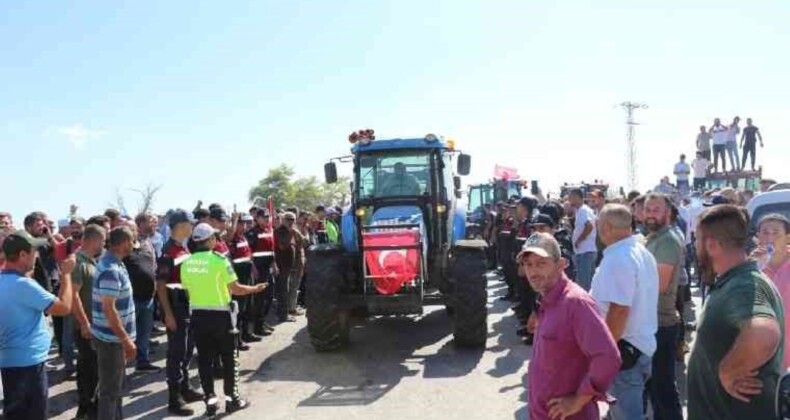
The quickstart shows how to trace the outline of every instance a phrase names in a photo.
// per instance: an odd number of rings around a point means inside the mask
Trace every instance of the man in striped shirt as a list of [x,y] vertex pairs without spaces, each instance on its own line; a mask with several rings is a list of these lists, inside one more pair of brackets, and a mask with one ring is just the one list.
[[98,418],[105,420],[122,419],[122,396],[126,361],[136,358],[136,346],[135,309],[130,278],[122,260],[132,252],[135,235],[128,226],[118,226],[110,232],[108,240],[108,249],[99,261],[93,286],[92,303],[93,322],[91,331],[94,338],[94,345],[96,349],[99,375],[98,390]]

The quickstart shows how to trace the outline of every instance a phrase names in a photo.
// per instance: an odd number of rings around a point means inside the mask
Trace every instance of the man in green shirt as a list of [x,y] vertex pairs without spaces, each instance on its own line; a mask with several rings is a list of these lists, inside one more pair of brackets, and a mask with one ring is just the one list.
[[249,295],[263,291],[268,283],[262,283],[255,286],[246,286],[239,283],[230,261],[224,256],[213,251],[217,241],[217,231],[204,222],[194,228],[192,236],[196,249],[180,266],[181,283],[188,294],[198,356],[199,374],[209,417],[215,415],[218,409],[218,401],[214,390],[213,363],[218,354],[222,361],[226,412],[231,413],[248,407],[249,403],[240,397],[238,387],[238,355],[235,336],[237,332],[234,320],[231,295]]
[[742,209],[731,205],[719,205],[706,210],[700,217],[696,232],[696,248],[700,265],[712,270],[716,275],[702,313],[698,321],[697,337],[690,358],[688,370],[688,412],[690,420],[704,419],[731,420],[776,418],[774,402],[783,353],[784,316],[782,303],[776,288],[759,270],[755,261],[749,260],[745,251],[748,240],[748,218]]
[[665,420],[682,420],[682,410],[678,392],[675,366],[677,358],[677,343],[680,332],[680,318],[676,306],[676,300],[679,275],[683,260],[683,242],[672,232],[672,228],[669,224],[672,204],[666,195],[651,193],[646,197],[644,207],[644,221],[649,233],[646,239],[646,246],[656,260],[659,277],[658,325],[656,336],[656,349],[652,361],[652,374],[647,386],[656,419]]

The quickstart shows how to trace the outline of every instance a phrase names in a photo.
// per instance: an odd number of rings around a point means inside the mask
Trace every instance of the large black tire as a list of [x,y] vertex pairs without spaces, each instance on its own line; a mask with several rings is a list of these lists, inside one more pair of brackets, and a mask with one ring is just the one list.
[[319,245],[311,248],[308,252],[306,271],[307,275],[306,291],[307,317],[307,327],[312,345],[318,352],[325,352],[338,350],[348,345],[350,328],[348,310],[340,308],[339,302],[343,287],[343,259],[340,250],[336,247]]
[[453,332],[455,345],[463,347],[485,347],[487,336],[487,281],[485,276],[486,266],[485,243],[481,241],[461,241],[454,249],[450,267],[450,275],[453,288],[452,302]]

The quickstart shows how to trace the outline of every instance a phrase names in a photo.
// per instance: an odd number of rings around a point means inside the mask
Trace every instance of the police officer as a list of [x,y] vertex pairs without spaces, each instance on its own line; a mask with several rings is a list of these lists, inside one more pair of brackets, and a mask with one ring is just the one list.
[[[254,220],[250,215],[245,213],[240,215],[236,228],[228,245],[232,264],[240,284],[248,286],[254,286],[253,273],[252,250],[246,237],[245,232],[252,228]],[[251,296],[234,296],[233,299],[237,302],[238,306],[237,324],[240,332],[238,335],[238,346],[240,351],[247,351],[250,347],[245,343],[257,342],[261,341],[261,337],[250,333],[248,308]]]
[[[518,268],[515,261],[515,257],[520,251],[527,239],[532,233],[532,229],[531,222],[533,213],[538,203],[536,199],[532,197],[526,196],[519,199],[517,204],[516,215],[517,224],[514,230],[514,253],[512,257],[512,268],[516,273],[517,277],[514,282],[519,304],[514,309],[519,319],[525,321],[533,311],[535,303],[536,294],[529,284],[526,278],[518,272]],[[527,335],[526,344],[531,345],[532,341],[532,337]]]
[[157,293],[167,329],[168,346],[167,353],[166,372],[169,395],[168,412],[178,416],[192,416],[194,411],[187,407],[185,403],[200,401],[203,395],[191,389],[189,383],[188,369],[194,350],[194,342],[190,327],[190,311],[188,297],[181,283],[180,266],[190,253],[185,245],[192,232],[192,216],[183,209],[174,210],[169,219],[171,235],[163,247],[162,256],[157,263]]
[[198,351],[199,374],[205,397],[207,416],[214,416],[218,409],[218,402],[214,389],[214,360],[218,354],[222,361],[226,413],[231,413],[248,407],[249,403],[240,397],[238,387],[238,352],[236,348],[236,337],[237,331],[235,319],[238,309],[231,299],[231,294],[243,296],[263,291],[267,285],[247,286],[240,284],[230,261],[224,256],[214,251],[217,241],[217,231],[208,224],[202,223],[197,225],[191,235],[196,247],[196,253],[192,254],[181,264],[180,271],[183,286],[189,296],[195,340]]
[[265,208],[253,208],[251,213],[255,221],[253,226],[246,234],[248,242],[252,248],[252,256],[256,274],[256,282],[269,284],[264,292],[251,297],[251,301],[247,313],[247,334],[253,333],[258,336],[269,336],[275,329],[264,321],[271,310],[274,296],[274,276],[277,272],[277,267],[275,263],[275,251],[273,223],[269,210]]

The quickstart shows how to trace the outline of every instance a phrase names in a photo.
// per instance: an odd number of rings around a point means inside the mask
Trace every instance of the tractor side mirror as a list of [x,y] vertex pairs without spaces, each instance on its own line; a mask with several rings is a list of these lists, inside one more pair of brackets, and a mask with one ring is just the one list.
[[335,162],[329,162],[324,165],[324,171],[325,179],[326,183],[331,184],[337,182],[338,177],[337,176],[337,168]]
[[460,176],[454,176],[453,178],[454,186],[455,190],[460,190],[461,188],[461,180]]
[[458,174],[465,176],[470,174],[471,166],[471,156],[463,153],[458,156],[457,169]]

